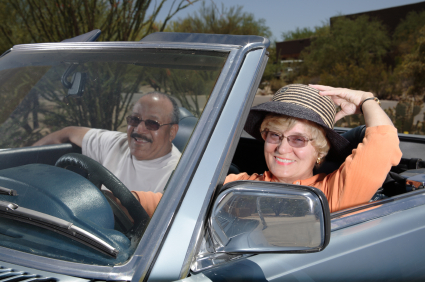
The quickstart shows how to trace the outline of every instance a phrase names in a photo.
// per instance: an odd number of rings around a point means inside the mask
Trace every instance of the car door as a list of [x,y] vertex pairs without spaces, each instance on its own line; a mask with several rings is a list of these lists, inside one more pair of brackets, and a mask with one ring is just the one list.
[[[340,281],[344,280],[363,281],[423,281],[425,272],[422,238],[425,234],[425,194],[420,186],[418,191],[410,186],[411,191],[348,209],[332,213],[330,243],[323,251],[314,253],[280,254],[254,254],[237,257],[203,269],[196,269],[196,265],[192,262],[192,276],[182,281],[297,281]],[[420,169],[405,172],[413,174],[424,170]]]
[[394,197],[391,201],[377,205],[368,205],[361,210],[355,209],[333,214],[331,240],[326,249],[321,252],[306,254],[266,254],[256,255],[198,273],[183,281],[223,281],[219,279],[237,280],[252,279],[252,281],[324,281],[423,281],[425,273],[422,238],[425,231],[424,225],[425,197],[422,191],[399,197]]

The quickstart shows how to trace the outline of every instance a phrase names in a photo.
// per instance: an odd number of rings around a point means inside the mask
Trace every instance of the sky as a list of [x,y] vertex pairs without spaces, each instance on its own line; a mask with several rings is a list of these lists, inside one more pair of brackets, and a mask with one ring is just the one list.
[[[205,0],[208,7],[212,1],[221,10],[222,2],[226,7],[237,6],[244,6],[242,11],[252,13],[256,20],[262,18],[266,20],[266,24],[270,29],[273,36],[269,39],[280,41],[282,40],[282,32],[294,31],[297,27],[302,28],[307,27],[312,29],[316,26],[322,26],[324,22],[329,24],[329,18],[334,16],[351,14],[393,7],[420,2],[424,1],[398,0],[301,0]],[[201,5],[200,1],[181,11],[176,14],[173,19],[184,18],[189,14],[193,13],[199,9]],[[162,21],[165,17],[168,9],[164,9],[159,15],[157,19]],[[168,0],[169,4],[173,0]]]

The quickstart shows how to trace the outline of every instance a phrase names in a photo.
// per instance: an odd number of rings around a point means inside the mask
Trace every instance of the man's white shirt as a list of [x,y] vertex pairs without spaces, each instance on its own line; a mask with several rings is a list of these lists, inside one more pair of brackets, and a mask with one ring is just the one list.
[[128,145],[127,137],[126,133],[96,129],[91,129],[85,135],[82,142],[82,153],[87,156],[99,162],[109,170],[119,179],[132,191],[142,191],[163,192],[163,191],[172,172],[175,168],[180,158],[181,154],[179,150],[173,145],[170,153],[162,157],[152,160],[144,160],[140,161],[135,159],[131,154]]

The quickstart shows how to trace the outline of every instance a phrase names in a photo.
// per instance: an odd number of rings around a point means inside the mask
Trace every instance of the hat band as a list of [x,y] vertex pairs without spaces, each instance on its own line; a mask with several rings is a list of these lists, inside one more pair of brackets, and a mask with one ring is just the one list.
[[[280,102],[292,104],[296,104],[303,107],[307,108],[313,111],[320,116],[323,121],[329,128],[333,128],[334,118],[336,113],[335,108],[333,105],[331,106],[328,104],[322,102],[315,99],[311,101],[305,101],[298,99],[298,97],[294,95],[285,95],[285,97],[281,99],[273,99],[273,101],[278,102]],[[331,114],[332,116],[329,115]]]
[[277,94],[273,101],[283,101],[287,100],[289,104],[290,103],[296,101],[300,105],[305,105],[309,107],[325,118],[331,126],[334,122],[336,112],[335,106],[333,102],[329,97],[316,95],[310,95],[307,93],[300,91],[292,91],[283,95],[279,95]]
[[333,128],[333,121],[331,121],[330,117],[326,116],[323,115],[322,111],[313,106],[305,104],[306,103],[301,103],[298,101],[293,101],[287,100],[289,101],[281,101],[286,103],[295,104],[301,106],[313,111],[314,112],[318,115],[319,115],[322,120],[326,126],[330,127],[328,128]]

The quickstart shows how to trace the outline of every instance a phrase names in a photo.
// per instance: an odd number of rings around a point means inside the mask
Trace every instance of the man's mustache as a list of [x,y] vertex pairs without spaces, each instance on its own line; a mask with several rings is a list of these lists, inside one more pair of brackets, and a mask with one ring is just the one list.
[[151,143],[153,142],[153,140],[144,135],[139,134],[134,132],[133,131],[130,135],[130,137],[135,139],[137,142],[136,138],[138,138]]

